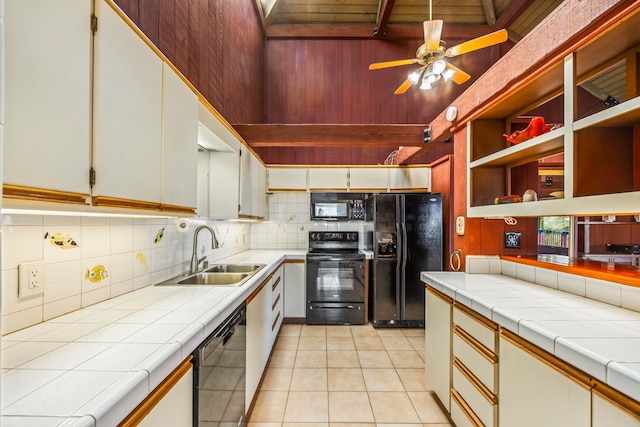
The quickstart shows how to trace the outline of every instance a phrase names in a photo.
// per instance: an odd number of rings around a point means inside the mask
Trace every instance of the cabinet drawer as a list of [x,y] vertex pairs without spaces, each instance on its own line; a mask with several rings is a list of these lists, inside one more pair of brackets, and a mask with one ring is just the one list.
[[458,393],[480,420],[484,426],[488,427],[497,425],[497,413],[498,409],[496,396],[483,386],[480,382],[459,360],[454,358],[452,371],[453,377],[452,394],[454,389]]
[[482,423],[464,400],[456,390],[451,390],[451,418],[457,427],[485,427]]
[[493,393],[497,393],[497,376],[498,372],[497,363],[498,357],[492,352],[468,335],[463,329],[456,325],[454,329],[453,340],[453,355],[459,360]]
[[464,306],[454,305],[453,321],[455,325],[458,325],[479,342],[490,350],[495,353],[497,346],[497,325],[491,321],[473,312]]
[[283,287],[283,282],[281,276],[274,276],[271,281],[272,297],[272,303],[276,302],[277,297],[281,295],[283,292],[282,293]]

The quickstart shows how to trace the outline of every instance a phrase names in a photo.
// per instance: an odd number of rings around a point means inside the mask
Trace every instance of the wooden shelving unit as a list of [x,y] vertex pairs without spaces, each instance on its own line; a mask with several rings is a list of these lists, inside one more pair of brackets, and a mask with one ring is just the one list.
[[[640,68],[640,10],[634,10],[604,32],[597,34],[586,44],[577,48],[563,58],[542,68],[515,92],[496,103],[479,117],[468,123],[467,172],[468,197],[467,216],[475,217],[628,214],[637,213],[640,209]],[[557,154],[564,158],[564,169],[557,172],[563,174],[564,190],[553,199],[546,198],[531,202],[494,205],[494,199],[500,196],[512,194],[522,195],[523,189],[530,188],[539,193],[541,179],[538,170],[545,167],[538,161]],[[564,121],[559,128],[537,137],[515,145],[508,143],[503,135],[511,132],[512,125],[523,122],[523,118],[528,118],[562,105]],[[615,92],[617,103],[599,104],[597,99]],[[616,82],[606,83],[607,76],[614,74]],[[584,106],[585,97],[592,103]]]

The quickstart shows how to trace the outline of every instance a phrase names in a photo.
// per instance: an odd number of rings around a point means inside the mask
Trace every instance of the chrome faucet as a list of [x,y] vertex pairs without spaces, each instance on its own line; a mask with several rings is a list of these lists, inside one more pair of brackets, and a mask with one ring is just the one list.
[[206,259],[206,255],[198,260],[197,249],[197,241],[198,233],[203,229],[208,229],[212,237],[212,250],[220,247],[213,229],[207,225],[201,225],[196,228],[194,232],[193,249],[190,265],[190,274],[197,273],[199,268],[200,263]]

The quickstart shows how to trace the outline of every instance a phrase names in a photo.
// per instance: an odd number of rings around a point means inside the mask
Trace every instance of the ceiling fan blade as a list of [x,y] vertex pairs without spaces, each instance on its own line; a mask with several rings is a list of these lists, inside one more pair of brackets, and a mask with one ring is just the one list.
[[413,58],[413,59],[400,60],[383,62],[378,63],[374,63],[369,66],[369,70],[374,70],[392,67],[413,64],[417,62],[417,59]]
[[462,84],[469,80],[471,76],[462,70],[449,63],[446,63],[446,67],[449,69],[453,71],[453,75],[451,76],[451,80],[455,82],[457,84]]
[[508,35],[507,31],[503,29],[462,43],[446,50],[446,57],[452,57],[501,43],[508,39]]
[[394,93],[394,94],[398,95],[399,94],[404,94],[409,88],[412,84],[407,78],[399,87],[398,87]]
[[430,51],[436,50],[440,45],[440,40],[442,32],[443,24],[443,20],[433,20],[429,21],[423,21],[425,44],[426,48]]

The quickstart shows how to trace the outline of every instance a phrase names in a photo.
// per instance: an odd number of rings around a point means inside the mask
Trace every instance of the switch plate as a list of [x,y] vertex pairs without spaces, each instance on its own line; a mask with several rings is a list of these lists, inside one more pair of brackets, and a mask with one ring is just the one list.
[[38,295],[43,293],[46,279],[46,270],[44,261],[35,261],[33,262],[19,263],[19,280],[18,297],[21,298]]
[[456,234],[460,236],[463,236],[465,232],[465,218],[462,216],[458,216],[456,219]]

